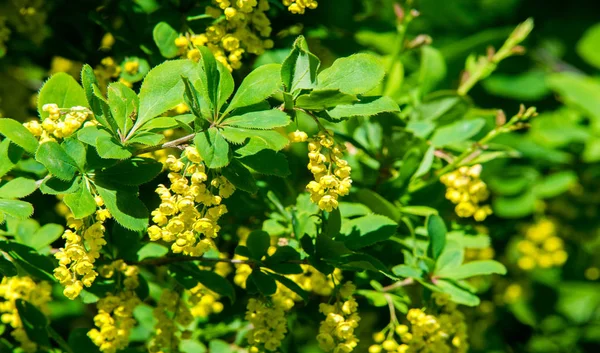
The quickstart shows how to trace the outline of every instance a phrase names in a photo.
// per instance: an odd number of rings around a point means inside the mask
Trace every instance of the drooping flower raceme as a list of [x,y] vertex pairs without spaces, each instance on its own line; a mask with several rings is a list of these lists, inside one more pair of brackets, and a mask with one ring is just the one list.
[[170,155],[165,162],[170,172],[167,176],[171,182],[169,188],[163,185],[159,185],[156,190],[162,202],[157,209],[152,212],[152,219],[155,224],[148,228],[148,234],[151,241],[164,241],[170,243],[173,252],[193,256],[200,256],[210,249],[215,247],[213,239],[217,237],[220,227],[217,222],[221,216],[228,212],[222,200],[231,196],[236,188],[223,176],[213,176],[210,181],[204,164],[197,150],[193,147],[186,147],[183,158],[179,159]]
[[484,221],[492,212],[490,205],[479,205],[488,199],[489,193],[487,186],[480,178],[482,167],[479,163],[470,167],[464,166],[452,172],[443,175],[440,180],[447,188],[445,196],[449,200],[456,205],[455,211],[458,216],[465,218],[472,217],[477,221]]
[[352,295],[356,288],[351,282],[347,282],[340,288],[336,302],[329,304],[321,303],[318,310],[327,317],[321,322],[317,338],[320,348],[326,352],[343,353],[347,353],[352,352],[359,342],[354,333],[354,331],[358,326],[360,319],[358,312],[357,314],[358,305]]

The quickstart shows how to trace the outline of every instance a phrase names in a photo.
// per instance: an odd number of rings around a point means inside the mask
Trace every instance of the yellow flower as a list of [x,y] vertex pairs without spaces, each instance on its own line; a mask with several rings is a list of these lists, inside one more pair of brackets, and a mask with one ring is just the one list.
[[352,295],[356,288],[351,282],[347,282],[339,289],[336,301],[332,304],[321,303],[318,310],[327,317],[320,323],[319,332],[317,338],[320,348],[326,352],[351,352],[358,345],[358,340],[354,334],[354,330],[357,328],[360,317],[357,312],[358,306]]
[[492,214],[492,208],[488,205],[480,205],[480,203],[486,201],[489,196],[489,192],[485,183],[479,178],[482,170],[482,166],[478,164],[470,167],[464,166],[442,176],[440,180],[447,188],[445,197],[453,203],[456,204],[455,209],[456,214],[460,217],[465,218],[473,217],[478,222],[484,221],[488,216]]

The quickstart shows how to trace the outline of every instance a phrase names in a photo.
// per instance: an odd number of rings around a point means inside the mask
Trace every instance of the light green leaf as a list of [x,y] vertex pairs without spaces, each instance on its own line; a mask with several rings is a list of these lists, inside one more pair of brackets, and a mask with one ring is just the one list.
[[485,120],[482,118],[475,118],[477,119],[465,120],[461,120],[451,124],[443,126],[437,129],[431,138],[432,145],[439,147],[443,147],[451,144],[455,144],[467,140],[477,134],[485,125]]
[[344,58],[337,59],[332,66],[322,71],[318,76],[318,82],[317,89],[321,89],[338,90],[345,93],[354,95],[363,94],[377,87],[382,80],[385,74],[385,69],[379,59],[372,55],[360,53]]
[[252,129],[272,129],[279,127],[287,126],[290,122],[289,116],[285,113],[277,109],[251,112],[241,115],[233,116],[223,121],[223,125],[227,125],[236,127]]
[[461,288],[446,280],[441,279],[436,281],[436,287],[445,293],[450,295],[450,299],[456,303],[465,305],[470,306],[477,306],[480,302],[479,298],[475,295]]
[[99,156],[106,159],[124,159],[129,158],[132,154],[129,150],[120,144],[118,140],[113,137],[101,136],[96,139],[96,146]]
[[316,89],[307,94],[303,94],[298,97],[295,103],[297,107],[309,110],[324,110],[335,107],[339,105],[346,105],[358,102],[358,99],[355,95],[344,93],[337,89]]
[[267,64],[269,65],[264,65],[254,70],[244,79],[223,115],[226,115],[233,110],[253,105],[261,102],[265,100],[275,93],[281,86],[279,71],[282,65],[276,64]]
[[17,145],[13,143],[8,139],[4,139],[4,140],[0,142],[0,161],[3,161],[0,164],[0,177],[2,177],[7,173],[14,168],[21,159],[23,153],[23,149]]
[[10,199],[21,198],[28,196],[32,193],[37,189],[37,185],[35,180],[30,179],[22,177],[18,177],[9,181],[0,187],[0,198]]
[[116,122],[112,116],[106,99],[102,95],[98,86],[98,82],[93,69],[87,64],[85,64],[82,69],[81,76],[82,85],[89,105],[95,117],[100,123],[103,126],[116,133],[118,127]]
[[339,105],[328,111],[329,116],[334,119],[338,119],[362,116],[371,116],[386,112],[399,112],[400,110],[397,103],[395,102],[389,97],[383,96],[385,97],[370,97],[362,98],[358,103],[347,105]]
[[535,183],[533,187],[533,191],[536,196],[540,198],[550,198],[558,196],[563,193],[568,191],[573,186],[577,183],[578,179],[577,174],[572,171],[561,171],[547,176]]
[[279,151],[289,144],[289,140],[287,137],[276,131],[270,130],[253,130],[241,128],[230,127],[226,127],[221,131],[224,138],[233,143],[240,144],[249,139],[248,143],[244,146],[236,150],[237,154],[242,157],[255,154],[265,149],[271,149],[275,151]]
[[371,209],[374,213],[383,215],[397,222],[401,219],[401,214],[397,207],[384,198],[380,195],[368,189],[360,189],[355,195],[358,201],[362,203]]
[[236,159],[232,159],[230,163],[225,167],[220,172],[237,188],[252,194],[256,193],[258,190],[256,183],[256,181],[248,169]]
[[49,80],[46,81],[39,92],[37,105],[39,115],[42,120],[48,117],[49,113],[42,110],[42,107],[46,104],[52,103],[57,104],[59,108],[71,108],[75,106],[79,106],[88,107],[88,103],[85,92],[76,80],[70,75],[62,71],[51,76]]
[[419,76],[420,89],[421,97],[433,90],[446,76],[446,64],[443,56],[439,50],[429,45],[421,47],[421,62]]
[[137,251],[138,260],[141,261],[148,258],[159,258],[165,256],[169,252],[169,248],[163,245],[152,242],[148,242]]
[[61,144],[61,146],[70,157],[76,162],[79,169],[81,171],[85,170],[86,160],[86,154],[87,152],[84,144],[75,138],[66,138]]
[[130,187],[126,189],[118,188],[107,184],[96,182],[96,188],[98,192],[103,199],[107,208],[116,221],[126,229],[137,230],[144,230],[148,224],[148,211],[145,205],[138,198],[136,189]]
[[223,137],[221,131],[212,126],[209,130],[197,133],[194,139],[194,142],[207,167],[212,169],[221,168],[229,164],[229,144]]
[[296,40],[290,53],[281,66],[281,80],[285,88],[285,91],[292,93],[302,89],[309,89],[315,86],[317,79],[317,73],[320,63],[319,59],[309,51],[305,38],[303,36],[299,36]]
[[428,255],[435,260],[437,260],[444,249],[446,245],[446,237],[447,229],[445,224],[442,218],[435,214],[431,214],[427,219],[426,225],[429,238],[429,243],[427,251]]
[[46,167],[51,174],[60,179],[66,181],[72,179],[79,168],[76,161],[70,156],[66,152],[57,142],[49,141],[40,145],[36,153],[35,159]]
[[179,35],[168,23],[164,22],[160,22],[153,28],[153,37],[154,41],[158,48],[162,56],[166,58],[174,58],[178,53],[178,48],[175,44],[175,40]]
[[232,74],[221,62],[217,61],[219,76],[218,96],[217,109],[215,109],[219,112],[234,91],[235,85]]
[[[150,71],[150,66],[147,60],[143,58],[138,57],[130,56],[121,62],[121,69],[120,78],[126,81],[131,83],[135,83],[141,81],[146,75]],[[138,67],[136,71],[131,73],[126,70],[126,64],[132,62],[137,62]]]
[[547,80],[548,84],[553,91],[557,92],[568,106],[574,107],[588,114],[593,120],[592,125],[595,131],[600,131],[600,82],[590,77],[580,75],[573,73],[563,72],[550,75]]
[[162,142],[166,138],[163,134],[145,131],[139,131],[131,138],[127,141],[127,145],[141,144],[147,146],[156,146]]
[[78,139],[83,142],[90,145],[96,146],[96,142],[98,138],[103,137],[107,138],[111,138],[112,135],[106,130],[102,128],[95,126],[87,126],[78,131],[77,136]]
[[137,94],[132,90],[130,88],[119,82],[109,84],[108,89],[108,101],[112,115],[116,122],[120,133],[123,136],[127,136],[127,134],[133,125],[133,119],[137,118],[137,114],[139,107],[139,100]]
[[63,200],[69,208],[73,214],[76,219],[82,219],[92,214],[96,211],[96,204],[93,196],[89,190],[86,185],[82,185],[75,193],[68,194],[64,196]]
[[587,29],[583,36],[577,44],[576,49],[579,56],[589,64],[600,70],[600,54],[597,49],[600,48],[600,24],[597,24]]
[[490,260],[480,260],[474,261],[462,265],[456,268],[449,268],[445,269],[443,268],[434,275],[455,280],[459,280],[482,275],[499,274],[503,275],[506,274],[506,269],[504,265],[496,261]]
[[385,216],[373,214],[368,215],[348,220],[344,222],[340,231],[341,235],[339,240],[343,240],[345,244],[349,249],[356,250],[388,239],[396,233],[397,223]]
[[30,217],[33,213],[34,210],[32,205],[30,203],[18,200],[0,199],[0,214],[3,213],[19,219],[24,219]]
[[181,76],[189,77],[192,82],[198,78],[198,66],[193,61],[187,60],[174,60],[172,61],[167,61],[155,67],[148,72],[142,84],[139,95],[140,104],[138,117],[133,129],[136,130],[149,120],[159,115],[183,102],[184,86]]
[[211,110],[215,116],[218,111],[219,97],[220,74],[218,66],[213,54],[209,48],[202,46],[197,47],[201,54],[201,58],[200,63],[203,70],[201,70],[200,75],[201,80],[205,88],[209,102],[211,105]]
[[28,152],[34,154],[38,146],[38,142],[36,138],[22,124],[15,120],[6,118],[0,118],[0,134],[4,135],[14,143],[24,149]]
[[50,245],[51,244],[62,236],[64,229],[61,225],[57,224],[46,224],[41,227],[32,235],[26,239],[21,239],[25,244],[37,250],[39,250]]

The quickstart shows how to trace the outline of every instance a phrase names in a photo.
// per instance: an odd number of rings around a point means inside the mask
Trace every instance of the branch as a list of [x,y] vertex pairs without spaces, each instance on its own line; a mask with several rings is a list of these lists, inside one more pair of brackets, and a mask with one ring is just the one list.
[[161,145],[153,146],[146,148],[144,148],[134,152],[134,155],[138,155],[159,150],[168,148],[179,147],[183,144],[192,140],[195,136],[195,134],[190,134],[172,141],[167,142]]
[[[261,262],[260,261],[249,259],[239,259],[217,258],[208,258],[201,256],[193,257],[195,256],[183,256],[179,257],[166,257],[151,259],[144,260],[137,262],[128,262],[132,265],[140,265],[161,266],[176,263],[198,261],[206,262],[217,263],[223,262],[233,264],[244,264],[253,265]],[[303,260],[292,260],[282,261],[283,263],[298,264],[308,264],[307,258]]]
[[384,287],[380,290],[383,292],[389,292],[395,290],[395,289],[410,285],[414,283],[414,279],[410,277],[403,280]]

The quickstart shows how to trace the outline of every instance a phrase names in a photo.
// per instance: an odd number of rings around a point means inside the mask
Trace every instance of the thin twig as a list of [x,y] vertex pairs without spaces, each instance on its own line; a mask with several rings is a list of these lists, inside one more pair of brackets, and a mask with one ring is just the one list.
[[382,292],[389,292],[395,290],[395,289],[410,285],[414,283],[414,279],[410,277],[400,281],[396,282],[390,285],[386,286],[381,289]]
[[[140,265],[161,266],[176,263],[196,261],[208,262],[217,263],[221,262],[233,264],[247,264],[251,265],[255,264],[260,261],[249,259],[238,259],[216,258],[208,258],[201,256],[183,256],[179,257],[167,257],[143,260],[138,262],[130,262],[130,264],[135,265]],[[306,259],[302,260],[287,260],[282,262],[286,263],[295,264],[306,264],[308,263]]]
[[178,147],[183,144],[190,141],[194,138],[196,134],[190,134],[183,137],[165,143],[161,145],[153,146],[139,150],[135,152],[134,151],[134,155],[138,155],[159,150],[169,148]]

